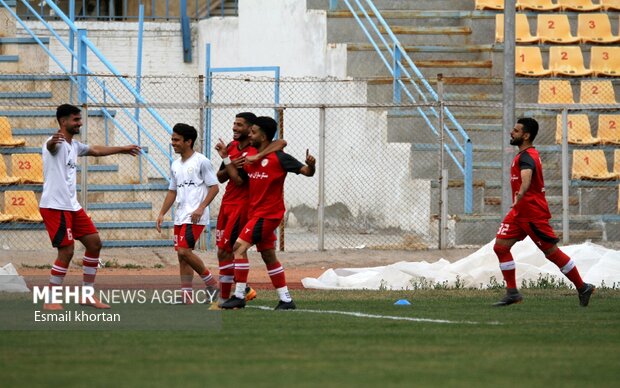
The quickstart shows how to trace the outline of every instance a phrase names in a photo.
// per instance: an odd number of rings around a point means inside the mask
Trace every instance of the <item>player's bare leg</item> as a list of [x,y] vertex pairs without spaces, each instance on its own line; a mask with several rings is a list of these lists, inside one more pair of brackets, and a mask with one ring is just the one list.
[[212,301],[217,301],[217,295],[219,290],[217,281],[205,266],[201,258],[194,253],[192,249],[179,247],[177,252],[178,254],[180,265],[180,267],[182,262],[188,266],[199,275],[205,284],[206,289]]

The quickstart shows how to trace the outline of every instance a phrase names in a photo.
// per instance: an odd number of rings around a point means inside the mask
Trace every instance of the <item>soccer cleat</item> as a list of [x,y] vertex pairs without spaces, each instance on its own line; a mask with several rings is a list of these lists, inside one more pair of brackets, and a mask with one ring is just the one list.
[[292,300],[289,302],[285,302],[281,300],[280,300],[278,304],[275,308],[274,310],[294,310],[296,309],[296,305],[295,304]]
[[593,294],[595,290],[595,286],[586,282],[582,287],[578,292],[579,301],[581,306],[583,307],[587,307],[588,306],[591,295]]
[[222,307],[217,303],[212,303],[208,309],[209,310],[213,311],[217,311],[222,310]]
[[233,296],[220,305],[221,308],[226,310],[233,309],[239,309],[244,308],[246,304],[246,300],[241,298],[237,298],[234,294]]
[[64,310],[62,304],[54,303],[46,303],[44,304],[43,305],[43,310],[54,311]]
[[110,305],[101,302],[97,297],[93,296],[92,297],[92,302],[88,301],[85,303],[79,303],[83,306],[88,306],[93,307],[97,309],[111,309]]
[[519,293],[517,289],[508,289],[506,295],[499,301],[494,304],[494,306],[500,307],[501,306],[507,306],[513,304],[521,303],[523,299],[523,296]]
[[247,302],[252,300],[256,298],[257,294],[257,292],[252,288],[248,286],[248,287],[245,288],[245,301]]

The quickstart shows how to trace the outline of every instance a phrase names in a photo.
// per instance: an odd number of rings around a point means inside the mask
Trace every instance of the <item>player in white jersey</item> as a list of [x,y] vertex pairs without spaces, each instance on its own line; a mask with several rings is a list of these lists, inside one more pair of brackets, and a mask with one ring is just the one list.
[[217,300],[218,283],[199,257],[193,251],[195,245],[209,220],[209,211],[208,206],[219,192],[218,181],[212,164],[204,155],[193,150],[194,143],[197,138],[197,132],[195,128],[186,124],[178,123],[173,128],[171,143],[175,152],[182,157],[174,161],[171,167],[171,173],[169,189],[156,222],[156,227],[159,232],[165,215],[174,203],[176,203],[174,219],[174,245],[177,252],[180,268],[181,286],[183,298],[180,302],[184,304],[193,304],[193,296],[192,283],[194,270],[200,275],[206,286],[209,302]]
[[[74,105],[64,104],[57,107],[56,116],[59,126],[59,131],[45,141],[42,147],[42,153],[44,178],[43,191],[39,205],[41,214],[53,246],[59,251],[51,271],[50,287],[61,286],[74,253],[74,240],[78,240],[86,247],[83,262],[83,285],[93,287],[99,260],[102,244],[99,234],[90,217],[86,214],[77,200],[76,187],[76,169],[78,156],[104,156],[116,154],[129,154],[134,156],[140,153],[140,146],[134,145],[115,147],[83,144],[73,138],[79,134],[82,123],[81,110]],[[63,310],[62,304],[49,303],[42,307],[47,310]],[[110,308],[95,298],[93,302],[85,304],[98,308]]]

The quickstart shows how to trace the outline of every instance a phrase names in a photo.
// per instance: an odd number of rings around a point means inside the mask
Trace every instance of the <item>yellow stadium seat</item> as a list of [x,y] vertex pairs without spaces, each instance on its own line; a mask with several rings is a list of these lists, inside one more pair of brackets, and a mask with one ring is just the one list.
[[570,82],[566,80],[539,80],[539,86],[538,103],[543,104],[574,104],[572,88]]
[[614,43],[620,41],[620,36],[613,35],[611,28],[611,24],[608,15],[604,13],[580,13],[578,16],[578,29],[577,34],[583,43],[593,42],[594,43]]
[[597,134],[601,142],[605,144],[615,144],[620,145],[620,115],[608,114],[600,114],[598,117],[598,132]]
[[13,216],[14,220],[19,221],[42,222],[43,220],[40,214],[37,200],[34,191],[7,191],[4,193],[5,205],[4,211],[8,215]]
[[[515,41],[518,43],[534,43],[539,41],[538,37],[531,34],[529,22],[526,14],[521,13],[517,13],[515,17]],[[497,43],[502,43],[504,40],[504,14],[498,13],[496,16],[496,33],[495,38]]]
[[553,3],[552,0],[517,0],[516,5],[517,9],[521,10],[527,10],[525,9],[540,11],[545,11],[558,10],[561,6]]
[[553,73],[554,75],[575,76],[584,76],[591,75],[592,71],[585,68],[583,57],[580,46],[551,46],[549,53],[549,68]]
[[572,35],[569,20],[567,14],[539,14],[537,17],[537,36],[543,44],[547,42],[564,44],[577,43],[580,39]]
[[618,174],[613,172],[609,172],[605,155],[603,150],[573,150],[572,173],[572,179],[603,180],[614,180],[618,178]]
[[600,0],[600,3],[603,9],[603,10],[607,11],[611,10],[620,11],[620,0]]
[[558,5],[560,5],[562,11],[594,11],[599,10],[603,7],[599,4],[595,4],[590,0],[558,0]]
[[616,104],[615,94],[613,85],[610,80],[604,80],[602,81],[581,81],[580,94],[580,104]]
[[27,183],[42,184],[44,179],[43,174],[43,164],[41,155],[37,154],[11,154],[12,175],[20,177],[23,183]]
[[[600,139],[596,138],[592,136],[591,128],[588,116],[585,114],[569,114],[567,118],[568,140],[568,144],[574,144],[591,145],[600,143]],[[556,143],[561,145],[562,139],[562,115],[557,115],[556,124]]]
[[478,10],[490,9],[491,10],[503,10],[504,8],[504,0],[476,0],[475,3],[475,9]]
[[604,75],[605,76],[620,76],[620,47],[600,46],[592,46],[591,49],[590,64],[590,68],[596,76]]
[[25,139],[19,139],[13,138],[10,124],[8,118],[4,116],[0,116],[0,146],[21,146],[25,145],[26,141]]
[[0,184],[15,184],[20,183],[21,179],[20,177],[8,176],[6,165],[2,156],[0,156]]
[[540,48],[537,46],[515,46],[515,75],[532,76],[544,76],[552,74],[552,71],[544,68]]

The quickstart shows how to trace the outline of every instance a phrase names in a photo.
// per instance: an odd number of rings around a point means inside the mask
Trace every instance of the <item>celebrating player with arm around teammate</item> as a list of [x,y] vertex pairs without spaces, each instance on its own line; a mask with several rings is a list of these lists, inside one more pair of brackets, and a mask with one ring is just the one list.
[[173,128],[171,143],[175,153],[180,154],[180,158],[174,161],[171,167],[171,173],[169,189],[156,222],[156,229],[160,231],[164,216],[176,201],[174,225],[174,245],[177,253],[180,269],[181,286],[183,298],[179,303],[186,304],[193,304],[192,280],[194,271],[199,274],[204,282],[211,301],[215,301],[218,289],[217,281],[206,267],[203,262],[193,251],[195,245],[209,220],[209,211],[208,206],[219,192],[218,183],[212,164],[204,155],[193,150],[194,143],[197,138],[197,132],[195,128],[186,124],[178,123]]
[[[306,156],[305,165],[282,151],[270,153],[250,164],[245,164],[244,169],[247,174],[249,182],[249,206],[248,221],[242,229],[234,246],[234,276],[236,283],[234,295],[222,304],[221,308],[228,309],[245,308],[245,291],[249,270],[249,262],[247,258],[247,251],[252,245],[256,246],[262,257],[273,285],[276,289],[280,300],[275,309],[282,310],[295,309],[296,307],[289,293],[283,268],[275,254],[275,231],[284,216],[285,211],[283,193],[284,182],[288,172],[310,176],[314,176],[316,159],[307,152]],[[257,118],[250,132],[250,141],[259,153],[265,150],[271,142],[277,130],[277,123],[272,118],[263,116]],[[237,169],[233,164],[227,152],[225,144],[220,140],[216,147],[226,166],[227,173],[232,181],[239,176]]]
[[[249,111],[236,114],[233,124],[233,141],[226,146],[227,155],[237,170],[238,174],[234,179],[230,179],[225,166],[222,162],[217,177],[220,183],[228,182],[223,196],[217,221],[216,234],[216,244],[218,248],[217,254],[219,266],[219,281],[220,285],[219,304],[230,298],[234,277],[233,248],[241,229],[247,221],[249,201],[249,187],[247,173],[242,169],[249,155],[256,157],[263,156],[270,152],[281,150],[287,145],[285,140],[276,140],[271,143],[258,155],[255,148],[250,145],[249,133],[257,117]],[[253,300],[257,293],[248,287],[246,291],[246,300]],[[214,310],[218,306],[212,306]]]
[[[42,147],[42,152],[44,179],[43,190],[40,202],[40,212],[54,248],[57,248],[57,256],[51,271],[49,287],[61,286],[74,254],[74,240],[78,240],[86,247],[82,263],[83,267],[83,286],[93,287],[97,271],[102,243],[98,232],[91,219],[83,209],[77,200],[76,187],[77,156],[104,156],[118,154],[138,155],[141,151],[139,146],[131,145],[114,147],[84,144],[73,138],[79,134],[82,123],[81,109],[72,105],[64,104],[57,107],[56,116],[59,126],[59,131],[45,141]],[[111,307],[94,297],[91,301],[83,304],[97,308],[106,309]],[[47,310],[63,310],[62,304],[50,303],[42,307]]]
[[493,249],[498,257],[502,274],[506,283],[507,292],[504,298],[494,305],[503,306],[521,302],[523,298],[517,289],[516,282],[515,263],[510,251],[512,246],[517,242],[529,236],[548,259],[558,266],[562,272],[576,287],[581,306],[587,306],[595,287],[589,283],[584,283],[573,260],[556,246],[559,241],[549,223],[551,216],[545,194],[542,166],[539,155],[533,144],[538,132],[539,126],[536,120],[532,118],[520,118],[512,130],[510,144],[518,147],[519,151],[512,162],[510,174],[513,199],[511,209],[502,222],[496,236],[496,241]]

